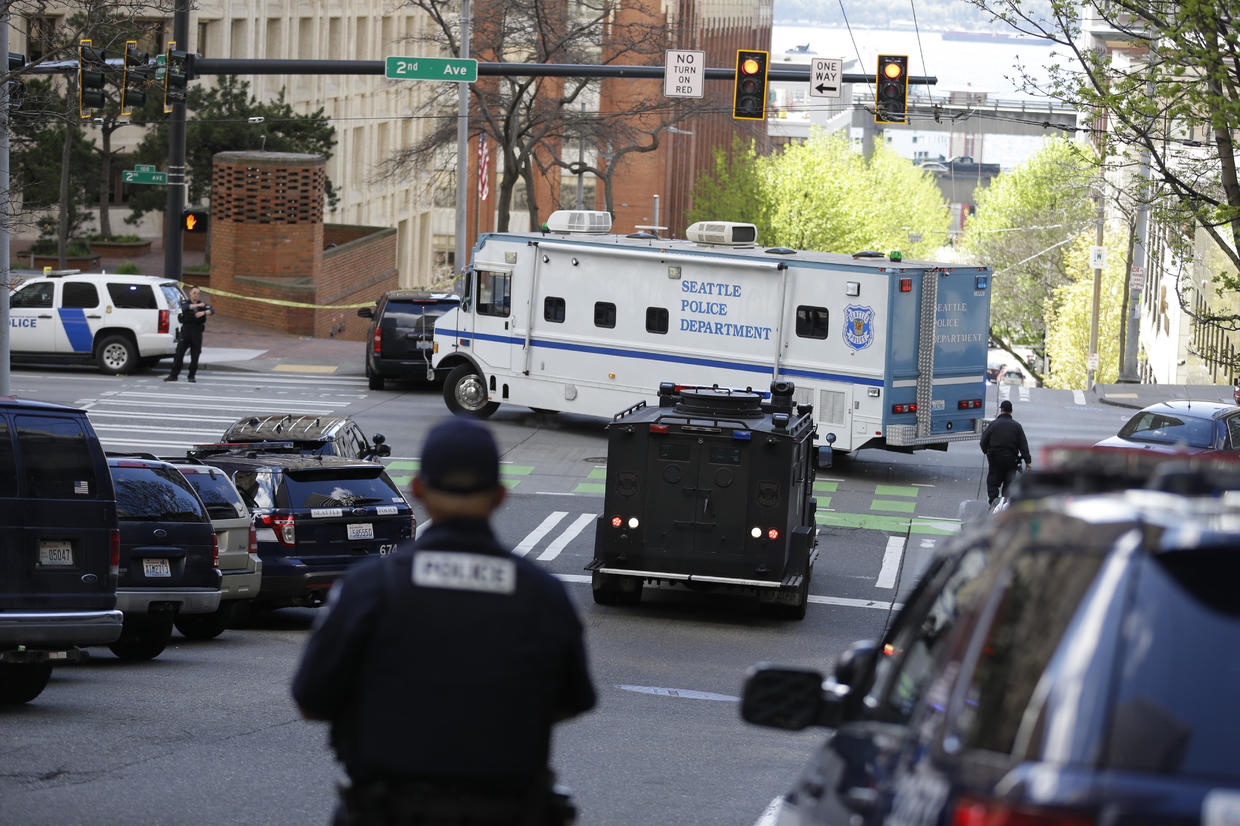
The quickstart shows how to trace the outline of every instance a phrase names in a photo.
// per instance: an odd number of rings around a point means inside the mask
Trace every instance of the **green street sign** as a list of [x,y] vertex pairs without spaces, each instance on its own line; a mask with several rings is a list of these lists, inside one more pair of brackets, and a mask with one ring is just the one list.
[[385,65],[387,79],[435,80],[442,81],[475,82],[477,78],[477,59],[447,58],[397,57],[388,56]]
[[166,185],[167,183],[167,173],[154,170],[153,166],[139,165],[137,169],[123,171],[123,179],[124,183]]

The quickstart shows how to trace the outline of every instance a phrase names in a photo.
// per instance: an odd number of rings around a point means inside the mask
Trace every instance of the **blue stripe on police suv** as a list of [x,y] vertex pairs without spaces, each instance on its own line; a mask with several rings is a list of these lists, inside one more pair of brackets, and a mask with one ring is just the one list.
[[71,348],[73,352],[91,352],[93,337],[85,316],[84,310],[80,308],[62,308],[58,312]]

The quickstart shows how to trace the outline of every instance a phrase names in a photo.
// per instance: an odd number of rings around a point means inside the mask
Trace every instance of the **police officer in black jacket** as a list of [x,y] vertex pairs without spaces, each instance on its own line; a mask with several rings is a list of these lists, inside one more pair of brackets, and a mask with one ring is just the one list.
[[203,334],[207,316],[215,314],[213,307],[202,298],[199,288],[195,286],[190,289],[188,299],[181,302],[179,318],[181,325],[172,370],[164,381],[176,381],[182,368],[186,351],[190,352],[190,363],[187,378],[188,382],[196,382],[196,374],[203,341]]
[[293,696],[306,718],[331,722],[331,744],[351,780],[336,821],[351,824],[539,824],[571,822],[571,813],[557,821],[551,814],[550,736],[553,724],[591,709],[597,699],[587,667],[582,625],[563,585],[545,569],[504,549],[497,540],[487,519],[506,496],[498,472],[498,450],[490,432],[476,421],[455,417],[434,427],[427,437],[412,491],[424,504],[432,522],[416,541],[390,555],[359,565],[334,586],[308,642],[292,686]]
[[1001,492],[1006,495],[1010,484],[1020,466],[1022,458],[1027,467],[1031,465],[1031,456],[1026,437],[1022,426],[1012,418],[1013,403],[1005,399],[1000,404],[1000,413],[989,425],[981,436],[980,445],[988,460],[987,492],[989,504],[994,505]]

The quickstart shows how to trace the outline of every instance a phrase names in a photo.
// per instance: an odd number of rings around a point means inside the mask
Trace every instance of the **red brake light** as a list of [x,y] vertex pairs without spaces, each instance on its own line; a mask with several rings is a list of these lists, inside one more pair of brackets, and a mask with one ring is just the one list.
[[620,528],[623,524],[623,520],[621,516],[615,514],[610,520],[612,527],[616,528]]
[[373,335],[372,352],[376,355],[381,354],[381,331],[377,326]]
[[213,567],[217,569],[219,568],[219,549],[218,534],[213,533],[212,537],[213,553]]
[[969,409],[981,408],[983,403],[982,399],[963,399],[958,402],[958,409],[964,410]]
[[249,553],[256,554],[258,550],[256,530],[252,522],[249,528],[249,535],[247,552]]
[[776,528],[773,527],[768,529],[767,534],[767,538],[770,540],[777,540],[780,535],[780,531]]
[[912,292],[912,278],[899,278],[899,292]]
[[161,334],[169,333],[170,328],[170,310],[159,310],[158,313],[157,332]]
[[892,406],[892,412],[896,414],[909,413],[915,413],[917,410],[917,403],[908,403],[906,404],[896,404]]
[[663,424],[652,424],[649,429],[651,434],[666,434],[668,431],[668,426]]
[[967,797],[961,797],[955,805],[950,826],[1092,826],[1093,819],[1081,812],[1060,809],[1017,806],[1001,801]]
[[282,545],[289,547],[295,546],[295,528],[294,519],[291,515],[287,516],[277,516],[269,514],[263,514],[259,518],[264,525],[272,528],[277,541]]

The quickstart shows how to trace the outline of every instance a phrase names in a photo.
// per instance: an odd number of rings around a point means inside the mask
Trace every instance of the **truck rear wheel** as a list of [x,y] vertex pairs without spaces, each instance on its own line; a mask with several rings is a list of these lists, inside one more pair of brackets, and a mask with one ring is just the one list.
[[452,370],[445,381],[443,393],[446,405],[453,414],[470,416],[478,418],[485,418],[493,414],[498,407],[498,403],[488,401],[488,392],[484,378],[469,364],[461,364]]
[[125,615],[121,637],[108,646],[119,659],[131,661],[151,660],[162,652],[170,639],[173,627],[173,618],[169,616],[152,617],[139,615],[135,616]]
[[812,565],[806,569],[799,585],[789,593],[780,593],[781,601],[773,602],[765,602],[760,605],[761,613],[767,616],[780,619],[797,621],[803,620],[807,612],[809,584],[812,577]]
[[131,340],[122,335],[111,335],[99,342],[96,354],[96,360],[101,371],[106,373],[127,374],[133,371],[138,363],[138,355],[137,348]]
[[596,604],[612,606],[627,605],[635,605],[640,602],[643,589],[643,580],[633,577],[621,577],[614,575],[592,572],[592,593]]
[[192,614],[178,615],[174,622],[176,629],[186,638],[194,640],[206,640],[215,638],[227,628],[232,619],[236,603],[231,601],[221,602],[216,611],[205,614]]

